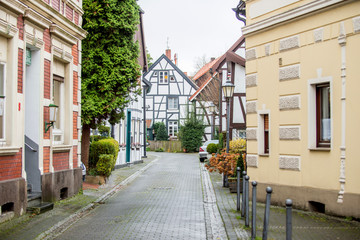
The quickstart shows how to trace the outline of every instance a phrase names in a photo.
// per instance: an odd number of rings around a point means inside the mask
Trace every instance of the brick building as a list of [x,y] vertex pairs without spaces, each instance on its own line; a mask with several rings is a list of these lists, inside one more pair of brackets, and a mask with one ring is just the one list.
[[[52,201],[71,196],[77,193],[81,186],[80,151],[80,123],[81,49],[81,40],[86,36],[86,32],[81,28],[83,11],[81,0],[50,0],[26,1],[6,0],[0,2],[0,208],[0,220],[25,213],[27,205],[27,198],[32,195],[40,195],[43,201]],[[58,106],[56,123],[46,131],[45,127],[49,121],[50,103]]]

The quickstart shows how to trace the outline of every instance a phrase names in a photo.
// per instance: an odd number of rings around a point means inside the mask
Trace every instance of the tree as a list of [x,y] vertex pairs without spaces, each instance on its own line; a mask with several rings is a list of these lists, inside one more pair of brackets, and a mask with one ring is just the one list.
[[90,129],[99,126],[104,120],[108,120],[112,124],[117,123],[124,115],[123,110],[139,93],[137,80],[140,75],[138,60],[139,50],[138,43],[134,42],[134,37],[139,21],[139,9],[135,0],[101,0],[97,1],[87,0],[83,0],[83,7],[84,12],[83,19],[83,27],[88,33],[87,37],[82,42],[82,80],[81,84],[82,90],[82,161],[88,167],[89,142],[90,136]]
[[168,140],[168,136],[165,124],[162,122],[160,122],[160,123],[157,130],[156,140],[165,141],[163,140]]
[[[181,126],[179,133],[180,138],[182,145],[182,146],[186,151],[187,152],[194,152],[198,150],[202,143],[202,137],[204,134],[205,127],[204,122],[200,119],[197,118],[195,113],[189,110],[188,109],[187,118],[183,126]],[[195,109],[195,106],[193,106],[192,109]]]

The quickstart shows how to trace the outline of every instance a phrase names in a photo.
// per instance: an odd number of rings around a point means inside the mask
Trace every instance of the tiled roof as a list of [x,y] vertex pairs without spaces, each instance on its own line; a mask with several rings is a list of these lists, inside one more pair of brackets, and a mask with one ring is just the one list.
[[204,80],[204,82],[199,88],[189,99],[191,101],[196,98],[197,95],[204,89],[217,73],[212,74],[214,75],[208,77],[208,80],[207,78],[205,82]]
[[218,57],[218,58],[206,64],[194,75],[193,80],[195,81],[209,71],[217,62],[221,57]]

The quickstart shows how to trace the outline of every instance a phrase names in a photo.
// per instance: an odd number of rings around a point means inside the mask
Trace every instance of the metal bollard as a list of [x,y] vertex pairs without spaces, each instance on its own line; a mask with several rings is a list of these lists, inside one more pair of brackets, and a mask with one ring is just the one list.
[[268,228],[269,222],[270,208],[270,204],[272,189],[271,187],[267,187],[266,190],[267,194],[266,199],[265,211],[264,218],[264,222],[263,233],[262,240],[267,240]]
[[246,176],[245,179],[245,226],[248,227],[249,227],[249,181],[250,177],[248,176]]
[[243,188],[242,197],[241,212],[241,217],[244,217],[245,215],[245,177],[247,173],[245,172],[247,171],[243,171]]
[[240,180],[240,167],[237,167],[237,211],[240,211],[240,183],[241,185]]
[[256,189],[257,183],[258,182],[254,181],[252,183],[253,188],[252,189],[252,219],[251,228],[252,230],[251,235],[251,239],[254,240],[256,237]]
[[292,205],[293,203],[291,199],[287,199],[285,203],[286,205],[286,240],[291,240],[292,238]]

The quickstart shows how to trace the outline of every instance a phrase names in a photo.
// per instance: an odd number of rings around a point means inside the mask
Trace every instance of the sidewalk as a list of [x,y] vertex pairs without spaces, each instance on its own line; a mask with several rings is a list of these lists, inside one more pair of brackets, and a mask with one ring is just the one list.
[[133,165],[129,167],[121,168],[114,171],[110,177],[108,183],[100,186],[98,185],[84,183],[83,194],[80,193],[70,198],[56,202],[53,210],[44,213],[39,215],[34,215],[27,213],[19,217],[0,224],[0,239],[4,240],[8,239],[11,240],[42,239],[47,239],[45,232],[49,235],[51,231],[56,231],[53,226],[59,225],[70,218],[82,213],[87,208],[92,208],[111,195],[122,188],[128,183],[132,181],[137,175],[141,173],[143,169],[157,158],[154,156],[148,156],[148,158],[143,159],[144,163]]
[[[318,213],[297,210],[293,210],[292,214],[293,216],[293,230],[292,240],[305,240],[309,239],[320,240],[356,240],[360,239],[360,222],[333,217]],[[240,212],[236,212],[236,193],[231,194],[228,188],[222,187],[222,176],[216,172],[210,173],[210,174],[210,175],[216,196],[219,210],[224,222],[227,233],[229,239],[239,239],[239,235],[242,229],[246,229],[250,237],[251,235],[251,228],[245,228],[245,220],[241,216]],[[270,209],[270,219],[268,237],[269,240],[273,239],[280,240],[286,238],[286,228],[285,230],[286,213],[285,208],[272,206]],[[256,235],[258,240],[262,238],[263,222],[265,205],[259,203],[257,206],[257,217],[256,219],[257,231]],[[250,203],[250,224],[251,227],[251,201]]]

